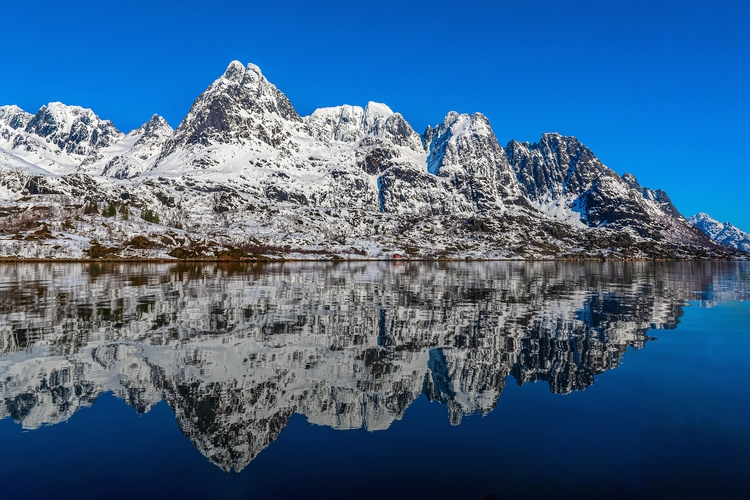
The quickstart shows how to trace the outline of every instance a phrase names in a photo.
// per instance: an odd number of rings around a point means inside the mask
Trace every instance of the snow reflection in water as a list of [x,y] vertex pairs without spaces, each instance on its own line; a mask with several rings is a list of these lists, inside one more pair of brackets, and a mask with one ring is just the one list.
[[223,469],[240,471],[277,438],[293,414],[303,414],[310,423],[344,429],[386,430],[421,395],[444,404],[451,424],[459,425],[464,415],[492,412],[507,382],[545,381],[554,394],[587,389],[599,374],[616,367],[628,347],[643,348],[650,342],[649,329],[677,327],[687,300],[706,305],[729,300],[748,300],[749,267],[736,263],[497,263],[287,263],[279,265],[149,264],[25,264],[0,266],[0,418],[9,417],[27,429],[62,422],[109,390],[143,414],[164,399],[174,411],[181,430],[204,456]]

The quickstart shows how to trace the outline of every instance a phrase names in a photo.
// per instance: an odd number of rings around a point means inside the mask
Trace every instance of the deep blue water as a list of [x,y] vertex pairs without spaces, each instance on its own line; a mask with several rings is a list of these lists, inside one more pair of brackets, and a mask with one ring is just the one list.
[[263,268],[150,266],[0,266],[0,335],[4,336],[0,358],[0,481],[2,498],[653,498],[747,498],[750,485],[750,266],[743,264],[561,264],[479,263],[393,267],[389,264],[268,266]]

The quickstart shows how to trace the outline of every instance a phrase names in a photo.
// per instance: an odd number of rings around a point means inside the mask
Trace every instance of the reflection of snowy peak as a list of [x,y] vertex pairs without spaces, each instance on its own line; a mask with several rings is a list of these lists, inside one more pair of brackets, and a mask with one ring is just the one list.
[[[11,203],[8,213],[27,213],[27,219],[0,228],[0,257],[71,258],[124,257],[155,258],[309,256],[391,258],[394,254],[425,258],[551,258],[725,258],[736,255],[732,249],[714,242],[686,222],[663,191],[642,188],[632,176],[619,177],[575,138],[546,133],[537,144],[511,142],[503,149],[484,115],[449,113],[439,124],[418,135],[404,117],[384,104],[370,102],[364,107],[345,105],[319,109],[301,118],[287,97],[267,79],[256,65],[234,62],[200,95],[175,131],[156,114],[145,125],[125,135],[87,109],[53,102],[32,116],[13,106],[0,107],[0,195]],[[37,234],[40,220],[46,221],[44,234]]]
[[[224,469],[241,469],[280,434],[292,413],[304,414],[310,422],[339,429],[387,429],[422,394],[446,405],[451,423],[458,424],[464,414],[491,412],[511,375],[518,383],[545,381],[556,394],[586,389],[599,373],[616,367],[627,347],[644,347],[650,327],[675,328],[682,313],[682,304],[700,291],[726,289],[711,280],[741,279],[736,268],[717,264],[708,271],[688,264],[619,267],[546,264],[523,266],[506,263],[406,266],[361,263],[344,266],[297,264],[278,267],[245,267],[122,265],[93,269],[72,265],[53,273],[46,264],[0,267],[2,282],[18,284],[0,291],[0,416],[11,417],[28,429],[68,420],[78,408],[90,405],[100,394],[110,391],[142,413],[163,399],[172,407],[180,427],[202,453]],[[744,295],[706,299],[748,298],[747,282],[735,291]]]

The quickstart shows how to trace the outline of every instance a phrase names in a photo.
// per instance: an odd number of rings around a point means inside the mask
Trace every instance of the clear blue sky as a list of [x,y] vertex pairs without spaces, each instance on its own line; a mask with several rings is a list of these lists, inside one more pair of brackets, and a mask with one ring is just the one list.
[[231,59],[256,63],[305,116],[318,107],[346,103],[363,105],[370,100],[385,102],[421,132],[427,124],[439,123],[449,110],[487,114],[502,145],[511,139],[537,141],[542,133],[553,131],[577,137],[617,173],[633,172],[645,186],[665,189],[686,216],[701,210],[750,231],[750,45],[750,1],[573,1],[352,1],[142,1],[119,2],[80,0],[73,2],[27,0],[5,4],[0,32],[0,104],[17,104],[31,113],[48,101],[87,106],[126,132],[158,112],[176,127],[200,92],[221,74]]

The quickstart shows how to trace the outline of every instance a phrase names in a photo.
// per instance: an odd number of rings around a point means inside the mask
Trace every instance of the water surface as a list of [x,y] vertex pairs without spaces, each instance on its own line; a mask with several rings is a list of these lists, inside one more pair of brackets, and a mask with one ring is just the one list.
[[280,265],[37,264],[0,266],[0,478],[4,498],[58,497],[99,498],[165,497],[204,498],[456,498],[707,497],[745,497],[750,459],[750,266],[744,263],[287,263]]

